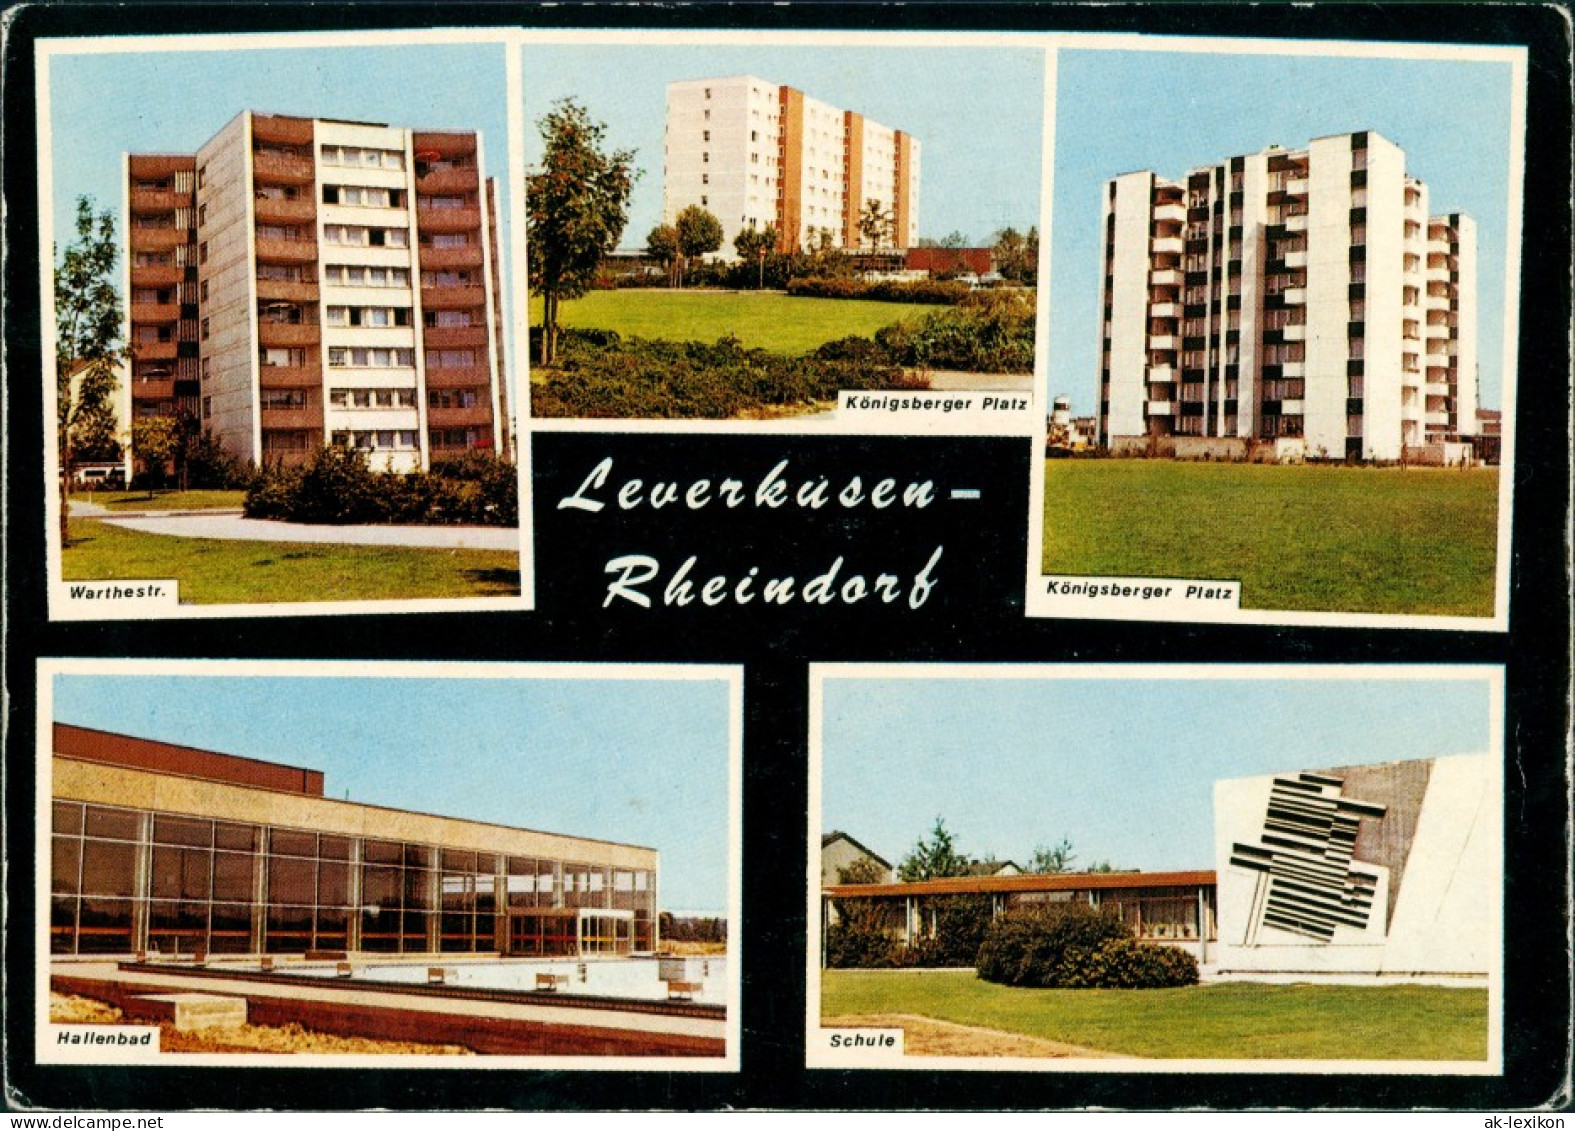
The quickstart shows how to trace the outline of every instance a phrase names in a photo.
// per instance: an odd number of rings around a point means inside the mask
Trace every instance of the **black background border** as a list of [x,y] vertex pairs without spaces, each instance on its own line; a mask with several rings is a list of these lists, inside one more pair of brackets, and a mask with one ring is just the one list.
[[[1571,72],[1569,10],[1556,5],[1343,4],[1338,5],[843,3],[626,5],[250,4],[48,4],[10,9],[4,52],[6,445],[6,1086],[12,1109],[330,1109],[1105,1108],[1238,1107],[1487,1110],[1568,1107],[1571,1033],[1569,776],[1570,626],[1568,555],[1570,466]],[[1068,31],[1517,45],[1530,49],[1509,633],[1080,622],[1023,619],[1021,574],[1026,557],[1026,441],[925,440],[897,447],[844,437],[739,442],[833,467],[852,450],[922,471],[929,460],[968,449],[1024,502],[1020,522],[979,530],[972,551],[982,575],[1007,575],[1007,590],[891,616],[793,608],[769,617],[599,608],[552,589],[556,581],[599,561],[561,536],[544,478],[583,476],[586,436],[534,436],[537,611],[50,624],[45,603],[39,322],[33,41],[50,36],[364,30],[452,27]],[[36,659],[71,656],[144,658],[379,659],[742,663],[745,667],[743,872],[742,1071],[733,1073],[63,1067],[32,1064]],[[1017,1073],[805,1070],[804,1055],[807,663],[832,662],[1501,663],[1507,670],[1504,1075],[1496,1077]],[[674,474],[704,474],[727,444],[625,434],[597,441],[608,455]],[[801,536],[806,562],[836,556],[850,534],[885,534],[874,528]],[[748,548],[756,532],[729,527],[714,536]]]

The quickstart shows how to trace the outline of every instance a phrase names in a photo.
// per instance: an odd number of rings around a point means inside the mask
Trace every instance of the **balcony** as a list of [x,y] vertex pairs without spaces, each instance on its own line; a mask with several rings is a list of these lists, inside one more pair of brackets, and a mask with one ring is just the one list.
[[420,231],[429,232],[469,232],[479,230],[481,223],[481,214],[478,208],[442,208],[422,207],[418,200],[417,213],[417,226]]
[[1283,263],[1287,269],[1304,269],[1307,265],[1307,252],[1303,250],[1285,252]]
[[490,388],[492,379],[489,369],[483,366],[470,367],[428,367],[425,371],[425,386],[430,389],[463,388]]
[[1149,340],[1149,348],[1158,351],[1172,351],[1179,348],[1180,339],[1172,335],[1161,335],[1159,336],[1151,336]]
[[140,190],[132,189],[129,194],[129,210],[133,215],[172,214],[178,206],[189,206],[191,202],[190,194],[183,193],[178,194],[172,190]]
[[314,429],[321,430],[323,426],[323,418],[320,406],[308,406],[300,407],[272,407],[264,406],[260,408],[260,426],[265,429]]
[[1309,180],[1304,177],[1288,179],[1285,183],[1285,194],[1292,196],[1305,196],[1309,190]]
[[261,382],[272,388],[321,388],[322,378],[320,363],[314,354],[307,364],[299,367],[262,365],[259,370]]
[[1306,337],[1306,326],[1303,324],[1289,324],[1281,328],[1282,339],[1287,342],[1292,341],[1304,341]]
[[1287,361],[1281,364],[1281,375],[1285,378],[1305,378],[1305,362],[1301,361]]
[[413,134],[412,146],[419,159],[426,155],[438,159],[463,157],[474,155],[477,149],[477,138],[474,133],[458,131],[418,131]]
[[1177,379],[1177,371],[1169,365],[1150,366],[1147,371],[1147,381],[1151,384],[1171,384]]
[[254,198],[254,209],[256,221],[266,223],[295,223],[312,222],[315,218],[315,201],[310,197],[299,197],[295,199],[259,195]]
[[252,136],[255,141],[290,146],[310,146],[314,140],[314,125],[312,119],[253,113],[252,118]]
[[1307,231],[1308,225],[1308,217],[1306,213],[1301,213],[1284,218],[1284,226],[1286,233],[1298,233]]
[[135,324],[165,324],[177,322],[180,318],[180,305],[176,303],[142,303],[132,302],[130,309],[130,321]]
[[463,348],[468,347],[485,348],[488,343],[488,334],[486,325],[473,325],[469,326],[436,326],[423,328],[422,340],[424,347],[432,349]]
[[1180,287],[1183,283],[1183,272],[1173,268],[1163,268],[1152,271],[1150,277],[1151,286],[1162,287]]
[[160,252],[171,251],[188,243],[188,232],[186,228],[168,227],[144,227],[132,225],[130,229],[130,245],[133,251],[149,251]]
[[299,303],[316,303],[319,299],[319,291],[318,284],[314,282],[258,278],[256,282],[256,292],[259,300]]
[[178,354],[178,345],[177,341],[135,340],[131,342],[132,356],[138,361],[157,361],[174,360]]
[[253,173],[256,180],[274,183],[301,185],[315,183],[315,170],[312,160],[303,156],[288,156],[279,154],[258,152],[253,154]]
[[422,268],[431,270],[480,267],[483,263],[483,248],[479,245],[468,245],[460,247],[443,247],[423,246],[419,248],[419,263]]
[[258,341],[262,347],[295,347],[316,346],[320,344],[320,327],[314,324],[302,324],[258,322]]
[[1173,402],[1160,402],[1150,401],[1147,405],[1147,415],[1151,417],[1158,416],[1170,417],[1175,415],[1175,406]]
[[1448,426],[1450,423],[1450,415],[1447,411],[1439,412],[1428,411],[1424,414],[1423,419],[1424,423],[1430,426]]
[[1164,254],[1181,255],[1184,251],[1184,240],[1179,237],[1160,236],[1153,239],[1152,244],[1152,250],[1154,254]]
[[463,309],[486,306],[486,288],[478,285],[455,285],[455,286],[422,287],[422,308],[426,310]]
[[172,264],[134,265],[129,269],[132,287],[146,286],[150,287],[176,285],[184,280],[184,268]]
[[1301,287],[1287,288],[1281,292],[1281,296],[1287,305],[1305,305],[1307,300],[1306,295],[1306,289]]
[[134,400],[165,400],[173,398],[175,382],[173,378],[145,377],[137,377],[131,383],[131,392]]
[[1424,396],[1431,397],[1447,398],[1450,394],[1451,388],[1448,383],[1433,380],[1430,371],[1428,380],[1423,387]]
[[416,185],[417,192],[435,194],[470,192],[477,189],[479,182],[479,171],[475,166],[434,169],[423,174],[418,170]]
[[1304,413],[1304,401],[1300,399],[1286,399],[1281,401],[1280,411],[1282,415],[1286,416],[1293,415],[1300,415]]
[[492,419],[489,404],[484,399],[475,406],[464,408],[449,408],[429,407],[427,411],[427,422],[429,427],[491,427]]
[[1151,306],[1150,313],[1153,318],[1160,319],[1173,319],[1180,318],[1182,314],[1182,305],[1171,302],[1156,302]]
[[317,246],[315,241],[259,238],[255,241],[256,257],[258,261],[291,264],[315,263],[317,259]]

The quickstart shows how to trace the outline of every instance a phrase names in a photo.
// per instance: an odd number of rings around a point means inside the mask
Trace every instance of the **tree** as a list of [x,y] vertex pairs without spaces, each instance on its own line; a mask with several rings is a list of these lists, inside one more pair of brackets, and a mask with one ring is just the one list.
[[[721,223],[716,216],[698,205],[689,205],[678,214],[675,222],[679,252],[683,263],[718,250],[722,245],[724,236]],[[680,286],[682,275],[682,266],[680,272]]]
[[860,214],[858,228],[862,239],[867,246],[878,251],[890,238],[894,220],[891,212],[883,208],[878,198],[870,198],[866,202]]
[[733,240],[733,246],[740,259],[747,262],[752,260],[758,263],[758,275],[757,288],[763,289],[765,259],[776,246],[777,238],[774,229],[742,228]]
[[100,456],[112,450],[118,456],[117,424],[113,400],[118,384],[117,372],[127,353],[121,339],[121,305],[114,277],[119,254],[114,214],[108,209],[95,214],[93,200],[84,195],[77,200],[76,241],[66,249],[55,270],[56,343],[57,447],[62,482],[60,520],[62,545],[69,543],[68,494],[73,462],[78,453]]
[[661,263],[668,276],[670,285],[673,279],[673,270],[679,256],[679,246],[677,229],[673,225],[661,224],[653,228],[647,235],[647,254]]
[[149,479],[162,484],[171,464],[180,465],[186,439],[186,430],[179,419],[173,416],[141,417],[133,422],[131,432],[133,456]]
[[1014,228],[1009,227],[996,234],[991,250],[995,268],[1004,278],[1025,285],[1033,283],[1037,275],[1038,247],[1037,227],[1031,227],[1025,236]]
[[1036,874],[1065,873],[1071,871],[1076,858],[1071,842],[1064,837],[1060,843],[1052,846],[1042,845],[1036,846],[1025,871]]
[[942,818],[938,817],[927,841],[921,838],[898,866],[898,876],[903,881],[908,882],[965,875],[970,863],[969,859],[957,851],[954,837],[946,827]]
[[939,243],[940,247],[953,250],[969,247],[968,237],[962,232],[954,230],[942,239]]
[[846,866],[839,869],[837,878],[838,884],[873,884],[886,882],[886,874],[884,869],[870,857],[859,857]]
[[537,125],[545,146],[540,168],[526,178],[529,283],[543,298],[540,361],[545,367],[556,358],[560,301],[580,297],[589,289],[604,256],[614,250],[626,224],[630,194],[639,172],[633,168],[633,150],[604,150],[605,126],[591,120],[586,110],[573,99],[558,100]]

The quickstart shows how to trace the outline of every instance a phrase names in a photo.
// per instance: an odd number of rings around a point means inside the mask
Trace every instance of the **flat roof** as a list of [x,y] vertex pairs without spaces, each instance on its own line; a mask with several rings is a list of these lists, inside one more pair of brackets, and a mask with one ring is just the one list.
[[1180,888],[1216,885],[1217,877],[1215,870],[1200,871],[1026,874],[1007,876],[960,877],[885,884],[839,884],[825,887],[824,894],[833,898],[854,898],[895,897],[952,894],[971,894],[1123,889],[1128,888]]

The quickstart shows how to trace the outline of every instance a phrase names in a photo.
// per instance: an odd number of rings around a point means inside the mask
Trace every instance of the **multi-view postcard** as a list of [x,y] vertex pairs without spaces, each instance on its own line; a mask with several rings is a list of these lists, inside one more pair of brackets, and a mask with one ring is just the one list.
[[37,1053],[40,1063],[737,1070],[738,1056],[740,669],[577,665],[217,663],[48,660],[39,666],[37,882]]
[[1053,214],[1044,458],[1033,460],[1027,609],[1031,616],[1498,629],[1507,624],[1525,71],[1523,50],[1129,38],[1109,45],[1062,45],[1055,60]]
[[1502,1071],[1503,669],[1490,667],[812,666],[807,1000],[810,1067],[1045,1071],[1492,1074]]
[[529,33],[523,51],[529,231],[530,410],[537,429],[713,428],[739,432],[1029,434],[1042,302],[1039,275],[1047,56],[1041,44],[1002,37]]
[[46,483],[51,614],[60,619],[528,607],[531,592],[519,402],[510,272],[521,253],[517,78],[505,36],[487,35],[278,36],[46,41],[39,48],[41,300],[56,380],[46,395]]

